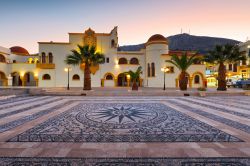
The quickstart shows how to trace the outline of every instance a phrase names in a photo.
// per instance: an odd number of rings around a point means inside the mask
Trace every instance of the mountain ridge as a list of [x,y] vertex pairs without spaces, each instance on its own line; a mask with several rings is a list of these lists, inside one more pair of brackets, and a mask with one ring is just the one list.
[[[193,51],[197,51],[202,54],[206,54],[209,50],[214,50],[212,49],[216,46],[214,45],[234,44],[232,45],[237,44],[241,42],[236,40],[231,39],[218,37],[202,36],[191,35],[184,33],[183,34],[179,34],[166,37],[167,40],[168,38],[169,44],[169,49],[172,50],[179,50],[188,51],[186,50]],[[126,45],[118,47],[119,51],[138,51],[143,48],[145,47],[143,42],[142,44],[132,45]]]

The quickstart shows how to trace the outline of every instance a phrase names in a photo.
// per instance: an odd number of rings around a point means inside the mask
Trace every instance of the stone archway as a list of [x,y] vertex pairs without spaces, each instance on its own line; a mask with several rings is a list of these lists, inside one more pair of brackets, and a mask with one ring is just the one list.
[[116,86],[116,79],[114,75],[115,74],[113,74],[109,72],[105,74],[103,78],[102,80],[101,78],[101,86],[104,87],[112,87]]
[[22,85],[27,86],[36,86],[37,85],[37,81],[36,80],[33,72],[26,72],[24,75],[23,80],[24,84]]
[[129,85],[127,77],[124,73],[122,73],[118,75],[117,80],[117,86],[124,87],[128,86]]
[[23,82],[21,78],[20,73],[16,72],[12,72],[14,73],[11,73],[12,79],[12,86],[22,86],[23,84]]
[[7,86],[8,82],[7,84],[8,80],[4,72],[0,71],[0,86]]
[[206,85],[205,86],[206,82],[206,79],[204,75],[203,74],[203,73],[196,71],[198,72],[195,72],[193,73],[191,78],[193,86],[193,87],[197,88],[198,87],[205,87]]

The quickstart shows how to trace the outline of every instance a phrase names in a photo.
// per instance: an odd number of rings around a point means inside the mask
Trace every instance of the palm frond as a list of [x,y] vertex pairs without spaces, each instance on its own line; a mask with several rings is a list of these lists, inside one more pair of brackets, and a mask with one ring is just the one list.
[[246,57],[240,54],[239,47],[237,45],[233,45],[227,44],[225,45],[216,45],[214,49],[214,50],[209,51],[204,57],[204,61],[210,63],[216,64],[223,63],[235,63],[241,60],[245,60],[246,58]]
[[197,54],[192,55],[189,59],[186,51],[182,56],[174,55],[172,55],[171,60],[166,60],[165,62],[171,63],[172,64],[178,68],[178,69],[182,71],[186,71],[195,61],[199,60],[199,58],[197,58]]
[[96,48],[94,46],[90,47],[89,45],[80,46],[82,45],[77,45],[77,49],[71,50],[72,53],[66,57],[65,62],[66,64],[71,65],[79,65],[83,63],[88,63],[90,65],[95,65],[99,64],[104,63],[105,57],[104,55],[98,52],[96,52]]

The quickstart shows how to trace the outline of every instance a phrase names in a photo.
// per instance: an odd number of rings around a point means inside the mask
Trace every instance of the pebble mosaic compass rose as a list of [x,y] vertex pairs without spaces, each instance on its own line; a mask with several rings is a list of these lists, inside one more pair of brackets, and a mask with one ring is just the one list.
[[88,112],[84,115],[82,114],[78,114],[77,117],[78,121],[83,122],[88,122],[88,123],[93,125],[96,127],[103,127],[103,126],[107,127],[125,129],[141,127],[144,125],[153,125],[149,123],[152,122],[153,123],[159,122],[159,112],[147,109],[142,107],[127,106],[119,105],[115,105],[117,106],[107,107],[101,108],[97,110]]
[[152,117],[152,113],[142,109],[133,107],[126,107],[123,106],[119,107],[112,107],[104,109],[99,111],[94,112],[89,116],[91,117],[98,121],[109,122],[113,123],[122,124],[133,122],[139,122],[147,120],[150,120]]

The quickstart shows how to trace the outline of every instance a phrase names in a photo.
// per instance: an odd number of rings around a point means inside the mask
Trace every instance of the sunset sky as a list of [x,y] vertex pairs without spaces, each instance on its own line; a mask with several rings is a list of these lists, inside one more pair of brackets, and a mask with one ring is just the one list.
[[159,33],[165,36],[175,35],[180,33],[182,28],[185,33],[191,32],[192,35],[212,36],[230,38],[246,42],[247,36],[250,40],[250,0],[157,0],[0,0],[0,16],[1,20],[0,33],[0,46],[8,47],[15,46],[21,46],[27,49],[30,53],[34,53],[38,52],[38,41],[53,41],[68,42],[68,32],[82,32],[90,27],[97,32],[110,32],[114,26],[118,26],[119,45],[137,44],[146,42],[149,37],[154,34]]

